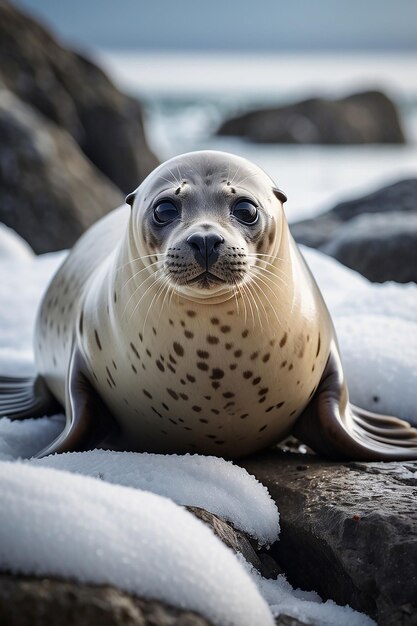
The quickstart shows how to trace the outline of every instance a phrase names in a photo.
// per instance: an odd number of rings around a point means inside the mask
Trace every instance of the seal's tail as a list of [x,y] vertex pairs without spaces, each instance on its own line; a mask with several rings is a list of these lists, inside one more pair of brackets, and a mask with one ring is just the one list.
[[42,377],[14,377],[0,376],[0,417],[7,417],[12,420],[16,419],[20,419],[41,417],[47,415],[52,415],[62,411],[62,408],[53,396],[47,387]]

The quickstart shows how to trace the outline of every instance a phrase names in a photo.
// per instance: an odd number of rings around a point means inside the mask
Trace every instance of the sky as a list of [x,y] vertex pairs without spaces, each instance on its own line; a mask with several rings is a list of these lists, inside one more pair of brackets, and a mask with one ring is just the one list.
[[270,52],[277,51],[295,52],[336,50],[341,51],[417,51],[417,0],[179,0],[124,0],[120,2],[112,0],[18,0],[19,5],[27,8],[35,15],[40,16],[67,41],[89,47],[125,49],[173,51],[178,50]]

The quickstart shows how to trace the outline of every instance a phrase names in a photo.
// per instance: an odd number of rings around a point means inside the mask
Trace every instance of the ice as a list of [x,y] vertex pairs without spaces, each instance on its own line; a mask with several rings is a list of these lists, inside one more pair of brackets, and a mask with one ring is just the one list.
[[232,551],[224,546],[206,525],[168,499],[148,492],[109,484],[100,480],[47,468],[18,463],[0,462],[1,490],[0,525],[0,568],[14,573],[57,576],[90,583],[114,585],[126,591],[145,598],[156,598],[175,606],[195,610],[216,624],[242,626],[272,626],[274,622],[269,609],[250,577],[241,566]]

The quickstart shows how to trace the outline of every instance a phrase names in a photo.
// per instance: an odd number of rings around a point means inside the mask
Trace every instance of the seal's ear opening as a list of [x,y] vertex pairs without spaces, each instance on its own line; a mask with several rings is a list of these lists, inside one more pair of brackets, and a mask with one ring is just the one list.
[[276,197],[283,203],[284,203],[287,201],[287,197],[285,193],[279,189],[277,188],[273,188],[273,192]]
[[126,196],[125,202],[132,207],[136,196],[136,190]]

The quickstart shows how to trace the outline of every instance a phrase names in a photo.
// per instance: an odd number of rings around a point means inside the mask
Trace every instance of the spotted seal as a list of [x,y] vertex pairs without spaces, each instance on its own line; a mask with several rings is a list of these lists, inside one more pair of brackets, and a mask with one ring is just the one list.
[[82,236],[54,277],[41,303],[35,330],[35,355],[38,374],[36,380],[1,379],[0,413],[16,418],[53,413],[59,404],[64,406],[68,422],[62,434],[39,455],[104,445],[120,449],[166,452],[196,452],[236,458],[275,444],[292,432],[320,453],[334,458],[357,459],[417,459],[417,431],[398,418],[372,414],[350,405],[333,324],[318,287],[289,232],[282,205],[286,197],[262,170],[241,157],[214,151],[202,151],[178,156],[157,168],[127,199],[127,204],[101,219]]

